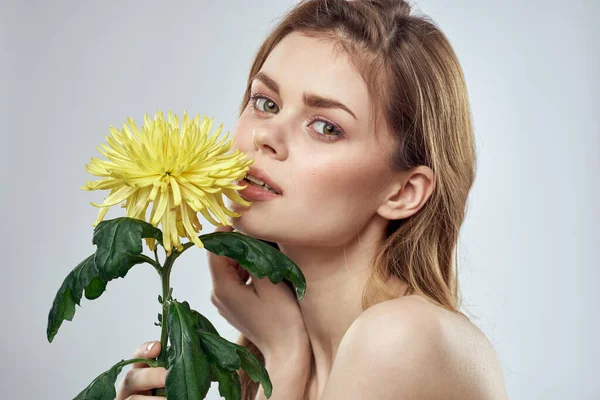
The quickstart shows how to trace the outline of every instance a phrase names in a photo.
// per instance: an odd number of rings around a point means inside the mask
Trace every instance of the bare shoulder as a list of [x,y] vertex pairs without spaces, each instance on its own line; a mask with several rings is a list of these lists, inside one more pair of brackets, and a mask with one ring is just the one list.
[[[508,400],[504,379],[499,360],[493,346],[483,332],[465,317],[460,314],[449,311],[418,295],[410,295],[377,304],[366,310],[356,319],[342,340],[341,348],[343,343],[372,343],[370,355],[376,359],[378,365],[388,365],[391,372],[407,367],[411,373],[416,375],[410,379],[423,378],[420,392],[413,386],[417,398],[456,400]],[[389,387],[389,391],[402,389]]]

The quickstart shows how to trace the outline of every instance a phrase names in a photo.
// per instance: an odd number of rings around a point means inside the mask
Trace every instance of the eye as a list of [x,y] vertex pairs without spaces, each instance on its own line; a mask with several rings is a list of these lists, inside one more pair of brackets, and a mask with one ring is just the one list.
[[328,140],[335,140],[336,138],[340,138],[344,137],[344,131],[340,127],[333,123],[319,117],[313,117],[310,121],[309,125],[312,125],[316,123],[321,123],[323,128],[323,133],[316,129],[313,129],[322,136],[326,136]]
[[[274,112],[278,112],[279,108],[276,104],[276,103],[269,99],[263,96],[255,94],[254,94],[250,96],[249,104],[255,107],[256,109],[258,106],[259,111],[265,112],[269,112],[275,110]],[[263,110],[259,107],[262,103],[266,108],[267,109]]]

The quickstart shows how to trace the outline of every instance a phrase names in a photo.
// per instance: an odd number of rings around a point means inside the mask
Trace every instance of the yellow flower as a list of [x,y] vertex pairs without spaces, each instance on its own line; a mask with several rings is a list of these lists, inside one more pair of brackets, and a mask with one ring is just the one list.
[[[96,147],[108,161],[92,158],[90,164],[86,164],[86,171],[103,178],[80,187],[85,190],[111,189],[103,204],[90,203],[100,209],[93,227],[102,221],[109,208],[125,200],[126,216],[148,222],[157,228],[160,222],[162,229],[164,246],[169,256],[174,246],[180,251],[184,248],[178,238],[186,237],[200,248],[204,247],[197,234],[203,228],[197,217],[198,211],[210,222],[216,226],[231,225],[225,216],[237,217],[241,216],[224,207],[222,194],[239,204],[246,206],[251,205],[235,192],[243,188],[233,182],[243,178],[254,160],[245,160],[246,155],[238,150],[227,154],[234,142],[226,142],[229,132],[219,142],[215,143],[222,128],[222,123],[210,139],[208,135],[214,121],[205,117],[200,124],[200,114],[192,121],[185,110],[181,129],[178,117],[168,112],[168,121],[164,120],[163,113],[159,110],[152,121],[146,114],[141,133],[131,118],[127,118],[130,128],[123,122],[123,129],[119,131],[113,127],[109,127],[112,137],[105,136],[109,146]],[[155,239],[147,238],[146,243],[152,251],[156,248]],[[149,221],[146,220],[146,211],[150,202],[154,202]],[[215,215],[216,221],[208,211]]]

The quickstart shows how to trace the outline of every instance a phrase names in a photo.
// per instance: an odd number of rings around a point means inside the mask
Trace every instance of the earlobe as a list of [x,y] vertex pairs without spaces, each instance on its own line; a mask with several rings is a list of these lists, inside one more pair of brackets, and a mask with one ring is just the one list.
[[378,214],[389,220],[405,219],[418,212],[424,205],[431,195],[435,186],[435,177],[433,172],[429,167],[423,166],[413,168],[409,171],[398,176],[398,180],[392,184],[388,195],[377,210]]

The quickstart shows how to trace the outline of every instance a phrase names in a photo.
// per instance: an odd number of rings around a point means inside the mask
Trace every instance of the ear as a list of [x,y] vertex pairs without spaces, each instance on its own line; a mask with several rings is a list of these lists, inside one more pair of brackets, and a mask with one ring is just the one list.
[[406,171],[398,173],[390,182],[389,188],[384,197],[384,202],[377,208],[377,213],[388,220],[395,220],[407,218],[419,211],[432,194],[435,187],[435,176],[431,168],[424,166],[419,166]]

